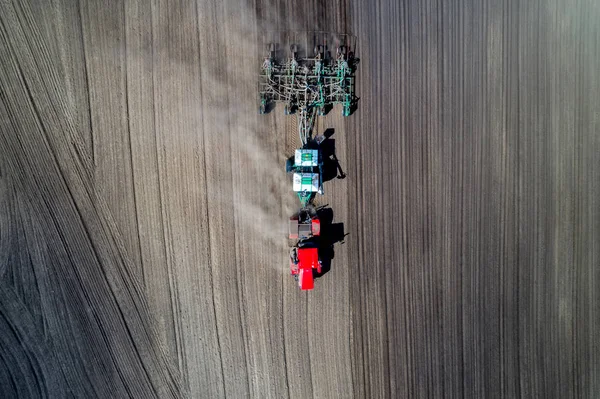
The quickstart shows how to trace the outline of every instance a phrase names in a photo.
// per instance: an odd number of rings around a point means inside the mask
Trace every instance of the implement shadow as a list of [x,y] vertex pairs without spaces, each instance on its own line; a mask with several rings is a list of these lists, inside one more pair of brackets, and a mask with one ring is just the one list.
[[321,229],[317,244],[318,244],[318,250],[321,263],[321,273],[314,273],[314,278],[320,278],[331,270],[331,265],[335,255],[335,250],[334,248],[336,243],[343,243],[346,235],[343,223],[334,223],[333,221],[334,215],[333,210],[326,205],[317,209],[317,213],[321,224]]
[[320,143],[321,154],[323,161],[323,183],[335,179],[344,179],[346,175],[336,154],[335,143],[335,139],[331,138],[335,132],[334,128],[325,129],[323,136],[326,138]]

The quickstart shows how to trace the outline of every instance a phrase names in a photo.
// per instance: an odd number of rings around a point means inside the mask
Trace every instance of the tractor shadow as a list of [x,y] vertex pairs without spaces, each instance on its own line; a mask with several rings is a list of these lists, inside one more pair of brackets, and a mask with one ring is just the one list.
[[320,144],[323,163],[323,183],[335,179],[344,179],[346,175],[337,156],[336,157],[335,139],[331,138],[335,131],[331,128],[324,131],[325,140]]
[[317,209],[317,213],[320,220],[321,226],[320,234],[318,238],[318,247],[319,257],[321,261],[321,273],[314,272],[314,278],[320,278],[331,270],[331,263],[335,256],[335,244],[339,243],[343,244],[347,233],[344,232],[344,223],[334,223],[333,220],[334,217],[333,210],[325,205]]

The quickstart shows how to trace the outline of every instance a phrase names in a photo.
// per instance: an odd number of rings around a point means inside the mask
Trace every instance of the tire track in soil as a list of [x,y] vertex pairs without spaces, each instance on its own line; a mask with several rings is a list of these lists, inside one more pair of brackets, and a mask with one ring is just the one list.
[[128,51],[126,38],[125,13],[125,3],[118,0],[112,0],[106,3],[96,3],[92,1],[85,1],[80,4],[81,19],[89,95],[92,132],[94,168],[94,181],[99,193],[106,201],[118,225],[127,249],[128,256],[131,260],[132,272],[139,281],[143,281],[139,230],[132,156],[128,89],[127,62]]
[[[539,395],[561,396],[590,395],[587,387],[577,391],[589,378],[575,359],[580,347],[591,348],[586,332],[575,338],[573,324],[587,331],[595,324],[576,317],[576,309],[586,309],[593,297],[586,289],[575,288],[577,280],[588,273],[592,263],[574,262],[581,236],[594,236],[577,217],[592,214],[577,207],[589,198],[572,178],[587,173],[577,167],[585,155],[574,148],[589,140],[592,122],[584,117],[586,106],[576,107],[578,98],[595,105],[586,73],[591,61],[594,34],[580,12],[599,11],[586,3],[574,8],[560,2],[551,6],[531,3],[470,3],[446,5],[441,13],[436,3],[405,4],[388,12],[356,2],[359,38],[367,38],[367,51],[360,52],[363,60],[376,60],[381,70],[361,63],[358,79],[379,92],[376,98],[369,97],[361,86],[361,119],[375,120],[391,134],[362,140],[358,132],[346,135],[350,139],[357,138],[356,153],[363,149],[364,165],[384,164],[384,176],[397,174],[402,188],[394,188],[393,179],[358,183],[358,206],[349,203],[349,209],[359,208],[365,191],[384,197],[383,213],[396,200],[404,204],[398,212],[391,212],[392,223],[407,220],[408,235],[396,261],[390,261],[385,242],[369,239],[373,232],[380,238],[390,234],[376,202],[371,209],[374,231],[368,225],[357,228],[364,233],[355,258],[362,264],[375,265],[375,271],[359,272],[362,303],[356,305],[363,325],[356,335],[368,330],[369,313],[387,307],[390,344],[388,358],[402,367],[390,367],[390,392],[407,396],[465,395],[474,396],[524,396]],[[386,383],[371,381],[386,359],[377,349],[384,340],[368,334],[361,339],[364,358],[356,357],[358,381],[365,366],[367,396],[379,396]],[[385,21],[403,21],[399,46],[403,57],[398,80],[396,64],[387,58],[387,41]],[[404,292],[387,296],[385,305],[367,279],[377,275],[378,246],[385,252],[387,289]],[[397,110],[388,122],[362,101],[375,101],[374,108]],[[378,73],[390,73],[390,92],[378,80]],[[401,120],[398,142],[393,143],[393,120]],[[399,93],[404,104],[388,106],[394,93]],[[371,179],[379,177],[376,167],[362,175]],[[397,147],[402,159],[389,158]],[[592,256],[598,248],[588,246],[585,251]],[[382,30],[378,35],[368,31],[376,27]],[[401,273],[390,273],[393,264]],[[361,124],[356,130],[371,131]],[[399,314],[404,306],[405,323]],[[587,123],[586,133],[578,128]]]
[[145,291],[148,295],[148,304],[160,334],[157,346],[163,347],[174,371],[179,367],[180,351],[180,342],[176,322],[177,297],[173,290],[173,279],[168,260],[165,241],[162,197],[156,136],[155,115],[153,58],[153,39],[152,8],[145,8],[140,2],[130,1],[125,4],[125,37],[127,53],[126,73],[127,89],[128,127],[130,133],[132,179],[136,208],[136,223],[138,232],[140,259]]
[[153,55],[155,120],[160,182],[162,193],[163,219],[165,223],[165,237],[167,248],[167,259],[173,279],[176,331],[178,337],[179,361],[185,388],[190,395],[203,394],[214,397],[223,396],[223,381],[212,297],[212,285],[209,279],[211,259],[209,233],[207,186],[204,162],[205,144],[201,134],[204,114],[197,112],[202,106],[201,78],[199,74],[201,58],[199,36],[201,17],[195,4],[180,2],[173,4],[158,2],[152,7],[153,29]]
[[[48,258],[35,264],[40,273],[60,275],[63,280],[43,281],[43,301],[48,331],[47,339],[54,341],[57,349],[54,354],[60,361],[61,371],[66,376],[71,388],[85,396],[126,394],[130,388],[148,396],[161,392],[166,395],[178,391],[173,379],[164,368],[164,358],[151,347],[149,337],[155,332],[147,319],[148,311],[140,295],[140,288],[128,273],[129,264],[123,259],[124,249],[105,207],[90,187],[88,170],[70,139],[77,137],[61,103],[63,96],[45,47],[27,3],[21,3],[15,9],[5,2],[2,6],[2,52],[6,57],[0,75],[3,90],[2,107],[3,120],[10,121],[12,129],[2,129],[2,153],[7,155],[8,172],[14,180],[18,192],[24,196],[21,202],[30,202],[32,216],[43,232],[43,240],[54,244]],[[81,366],[83,347],[100,367],[91,377],[90,384],[84,384],[86,368]],[[36,360],[50,364],[54,360],[49,353],[46,360],[41,356]],[[17,324],[26,322],[13,314],[11,322]],[[3,310],[15,302],[3,301]],[[75,266],[96,264],[89,269]],[[54,381],[47,381],[51,385],[39,389],[53,388]],[[56,296],[55,290],[62,290],[62,295]],[[63,314],[69,308],[69,317]]]

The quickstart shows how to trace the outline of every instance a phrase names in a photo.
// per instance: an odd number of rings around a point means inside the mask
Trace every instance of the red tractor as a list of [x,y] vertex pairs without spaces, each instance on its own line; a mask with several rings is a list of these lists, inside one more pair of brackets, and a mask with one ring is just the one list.
[[291,273],[298,283],[301,290],[312,290],[314,287],[314,273],[321,274],[321,260],[319,259],[318,244],[316,237],[320,236],[320,222],[316,210],[312,207],[305,207],[291,217],[289,223],[289,238],[298,240],[292,248],[290,252],[290,267]]

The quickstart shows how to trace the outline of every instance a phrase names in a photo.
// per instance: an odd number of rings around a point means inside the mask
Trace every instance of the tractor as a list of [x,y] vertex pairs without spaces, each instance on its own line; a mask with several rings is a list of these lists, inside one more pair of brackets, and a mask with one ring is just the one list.
[[318,239],[320,235],[320,221],[316,209],[310,205],[301,209],[290,218],[289,223],[289,239],[297,240],[290,251],[290,268],[291,274],[298,283],[301,290],[312,290],[314,286],[314,282],[315,272],[320,275],[321,271],[321,261],[319,257]]

